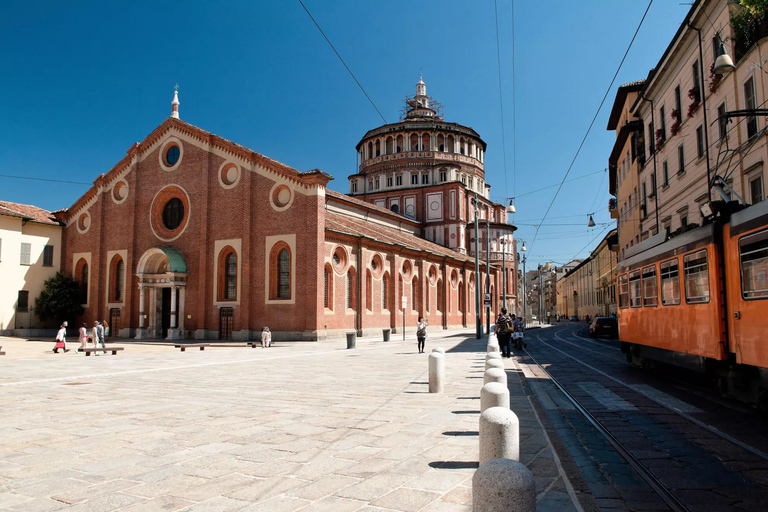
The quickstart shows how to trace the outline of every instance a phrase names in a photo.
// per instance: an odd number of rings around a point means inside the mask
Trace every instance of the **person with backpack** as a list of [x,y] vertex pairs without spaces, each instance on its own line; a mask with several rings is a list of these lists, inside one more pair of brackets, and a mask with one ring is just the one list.
[[513,321],[507,314],[507,309],[502,307],[501,313],[497,319],[496,324],[496,333],[502,353],[502,357],[511,357],[511,340],[513,329]]
[[427,336],[427,332],[428,320],[423,318],[424,317],[419,317],[417,325],[417,333],[416,331],[418,346],[418,353],[424,353],[425,343],[425,339]]

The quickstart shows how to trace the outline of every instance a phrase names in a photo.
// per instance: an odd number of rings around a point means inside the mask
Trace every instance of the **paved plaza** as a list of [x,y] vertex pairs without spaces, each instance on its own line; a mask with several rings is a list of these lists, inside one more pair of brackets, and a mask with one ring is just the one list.
[[[170,345],[117,343],[127,348],[116,356],[85,357],[73,350],[66,354],[52,354],[52,343],[0,338],[7,355],[0,357],[0,412],[2,448],[0,452],[0,509],[26,511],[68,510],[73,511],[295,511],[471,511],[471,478],[477,467],[479,402],[486,343],[467,331],[432,334],[427,341],[427,354],[417,354],[415,340],[402,341],[399,334],[391,341],[359,339],[355,350],[347,350],[345,340],[310,343],[278,343],[272,349],[214,346],[182,352]],[[581,510],[540,417],[533,408],[516,361],[506,359],[512,406],[521,422],[521,460],[537,476],[538,510]],[[446,349],[446,385],[444,394],[428,394],[428,354],[435,345]]]

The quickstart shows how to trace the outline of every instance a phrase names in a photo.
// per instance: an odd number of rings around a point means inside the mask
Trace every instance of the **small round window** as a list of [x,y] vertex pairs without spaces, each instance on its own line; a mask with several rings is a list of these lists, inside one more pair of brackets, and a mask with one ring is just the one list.
[[180,157],[180,148],[176,145],[172,145],[167,149],[166,156],[166,163],[170,166],[175,165],[178,161]]
[[164,207],[162,218],[163,224],[168,230],[173,230],[180,226],[184,217],[184,205],[180,198],[171,198]]

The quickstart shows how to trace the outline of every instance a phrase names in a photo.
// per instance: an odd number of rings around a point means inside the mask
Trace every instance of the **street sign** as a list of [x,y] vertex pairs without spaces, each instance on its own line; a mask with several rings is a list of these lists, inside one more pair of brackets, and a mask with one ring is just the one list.
[[405,310],[407,307],[407,296],[403,296],[401,297],[402,305],[401,309]]
[[491,305],[491,294],[489,293],[485,293],[484,296],[484,306],[486,307],[490,307]]

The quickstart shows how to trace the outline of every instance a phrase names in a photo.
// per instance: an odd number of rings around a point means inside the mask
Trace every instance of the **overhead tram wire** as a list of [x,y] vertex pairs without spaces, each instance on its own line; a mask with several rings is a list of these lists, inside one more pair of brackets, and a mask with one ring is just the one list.
[[513,139],[512,143],[513,161],[512,167],[513,179],[513,196],[516,196],[516,78],[515,55],[516,51],[515,30],[514,7],[514,0],[511,0],[511,15],[512,37],[512,70],[513,74],[512,81],[512,90],[513,94],[512,109],[512,123]]
[[62,180],[53,179],[39,178],[24,176],[8,175],[0,174],[0,178],[7,178],[28,180],[48,182],[57,183],[69,184],[82,185],[92,185],[92,183],[86,182],[82,182]]
[[[584,145],[589,134],[600,112],[630,50],[654,0],[650,0],[648,5],[628,46],[615,73],[597,110],[577,150],[575,155],[543,217],[545,220],[557,197],[581,150]],[[538,230],[529,247],[529,251],[533,246],[538,234]]]
[[320,32],[327,42],[356,83],[373,107],[386,125],[388,123],[365,90],[334,46],[311,14],[301,0],[297,0]]
[[497,1],[494,0],[495,25],[496,35],[497,57],[497,64],[499,87],[500,113],[502,138],[503,161],[504,175],[505,193],[507,197],[509,197],[507,180],[507,168],[505,127],[504,122],[502,84],[500,60],[500,49],[498,23],[498,16]]

